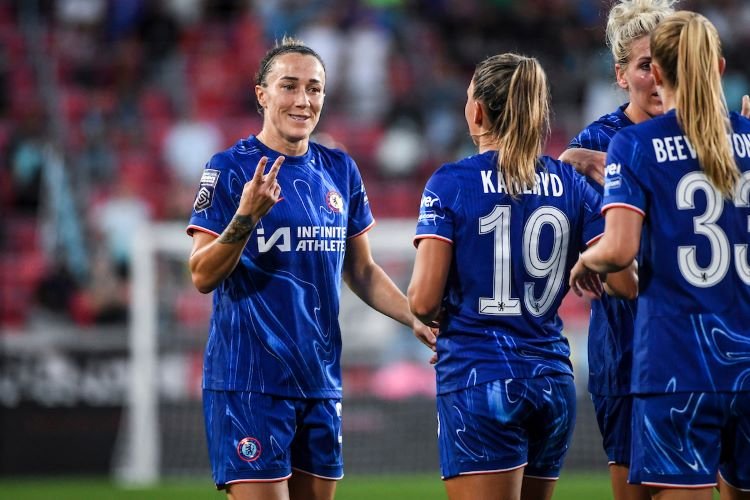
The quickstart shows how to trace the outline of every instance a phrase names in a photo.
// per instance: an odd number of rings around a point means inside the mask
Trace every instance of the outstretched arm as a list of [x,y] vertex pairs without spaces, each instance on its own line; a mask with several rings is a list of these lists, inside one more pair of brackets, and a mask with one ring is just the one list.
[[434,329],[422,323],[410,311],[406,297],[385,272],[373,259],[367,234],[361,234],[348,240],[344,264],[343,279],[352,291],[371,307],[376,310],[411,328],[418,340],[434,351],[436,338]]
[[589,294],[599,292],[591,287],[594,275],[606,274],[626,270],[631,266],[639,250],[643,218],[642,214],[626,208],[612,208],[606,211],[605,220],[605,232],[599,242],[591,247],[582,254],[570,273],[570,285],[573,292],[580,296],[585,292]]
[[559,160],[572,165],[577,172],[595,181],[600,185],[604,185],[604,172],[606,161],[606,152],[603,152],[581,148],[569,148],[560,155]]

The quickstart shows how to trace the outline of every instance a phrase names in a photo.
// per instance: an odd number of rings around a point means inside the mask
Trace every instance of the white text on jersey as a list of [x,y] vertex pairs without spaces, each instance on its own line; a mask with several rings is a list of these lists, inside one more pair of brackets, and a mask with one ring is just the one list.
[[[295,236],[297,240],[294,246],[295,251],[345,252],[346,246],[346,228],[339,226],[301,226],[296,228]],[[289,252],[292,248],[292,231],[290,227],[278,227],[269,238],[265,238],[264,228],[256,228],[258,248],[259,253],[265,253],[275,247],[282,252]]]
[[[563,195],[563,183],[557,174],[544,172],[539,172],[535,174],[535,184],[533,188],[525,188],[520,192],[524,194],[530,194],[559,197]],[[504,178],[495,170],[484,170],[480,172],[482,183],[484,193],[507,193],[507,189],[505,185]]]
[[[652,138],[652,144],[656,159],[659,164],[668,161],[688,160],[689,158],[696,159],[696,151],[686,136],[680,135],[671,137],[657,138]],[[736,155],[740,158],[745,158],[750,156],[750,133],[734,133],[728,135],[728,140]]]

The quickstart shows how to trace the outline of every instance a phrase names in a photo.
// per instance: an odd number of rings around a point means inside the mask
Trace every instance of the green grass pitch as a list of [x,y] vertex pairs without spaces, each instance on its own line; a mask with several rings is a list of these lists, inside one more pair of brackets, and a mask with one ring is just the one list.
[[[221,500],[227,497],[213,488],[209,477],[198,481],[193,478],[183,482],[170,481],[153,488],[141,489],[124,489],[114,485],[106,479],[70,478],[48,478],[0,479],[0,500],[39,500],[53,498],[57,500]],[[339,482],[336,500],[419,500],[446,499],[444,488],[437,474],[413,476],[406,475],[386,476],[371,476],[349,475]],[[611,498],[608,477],[604,474],[564,473],[556,488],[554,500],[576,500],[587,499],[606,500]]]
[[[52,478],[0,479],[0,500],[46,500],[52,498],[56,500],[223,500],[227,497],[213,488],[209,476],[203,480],[170,481],[153,488],[141,489],[126,489],[116,486],[106,479]],[[336,500],[439,500],[447,499],[443,486],[437,475],[422,475],[372,476],[350,475],[340,481],[337,489]],[[553,500],[612,500],[607,473],[563,472],[554,492]],[[718,499],[718,493],[714,491],[714,499]]]

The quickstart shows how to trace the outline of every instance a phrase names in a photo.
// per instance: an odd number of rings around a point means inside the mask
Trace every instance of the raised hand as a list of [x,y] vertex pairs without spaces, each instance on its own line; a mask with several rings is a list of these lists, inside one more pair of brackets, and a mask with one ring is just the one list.
[[253,176],[244,186],[238,209],[237,214],[241,216],[251,216],[256,223],[263,216],[268,213],[279,199],[281,188],[277,181],[277,176],[285,157],[279,156],[274,162],[268,173],[264,175],[264,171],[268,161],[268,158],[264,156],[259,161]]

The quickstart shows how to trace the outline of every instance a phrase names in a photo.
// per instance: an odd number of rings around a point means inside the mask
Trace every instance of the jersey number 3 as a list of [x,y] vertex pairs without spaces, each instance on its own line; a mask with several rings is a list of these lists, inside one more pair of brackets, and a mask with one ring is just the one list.
[[[693,218],[694,233],[707,237],[711,250],[711,257],[707,267],[701,267],[697,261],[695,246],[678,246],[678,263],[681,274],[691,285],[702,288],[712,287],[721,281],[729,270],[730,262],[730,243],[726,234],[716,222],[721,216],[725,205],[722,196],[702,172],[692,172],[682,178],[676,187],[676,203],[679,210],[695,209],[694,199],[696,191],[701,190],[706,196],[706,211],[701,215]],[[748,265],[748,244],[736,244],[734,248],[734,261],[739,276],[745,284],[750,285],[750,265]],[[750,207],[750,172],[745,172],[740,179],[734,198],[734,206],[739,207]]]
[[[525,309],[535,317],[543,316],[552,307],[562,286],[565,277],[569,235],[569,222],[565,214],[559,209],[549,206],[543,206],[536,209],[529,217],[524,227],[522,247],[522,256],[526,272],[533,278],[547,279],[541,295],[535,296],[535,282],[525,282],[523,298]],[[511,297],[511,248],[510,227],[511,205],[497,205],[489,214],[479,219],[479,234],[494,233],[493,296],[479,298],[479,313],[490,315],[522,315],[520,299]],[[540,233],[545,226],[549,226],[553,232],[552,239],[552,248],[547,259],[540,257]]]

